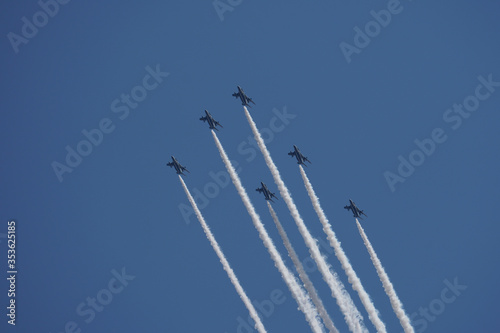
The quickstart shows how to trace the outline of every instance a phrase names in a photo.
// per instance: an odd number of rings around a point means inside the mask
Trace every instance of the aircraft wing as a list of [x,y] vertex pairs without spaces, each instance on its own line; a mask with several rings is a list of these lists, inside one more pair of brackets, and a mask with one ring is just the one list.
[[352,210],[351,206],[345,206],[344,209],[348,210]]
[[255,102],[250,98],[247,98],[249,102],[253,103],[255,106]]
[[191,172],[185,167],[181,166],[182,171],[187,171],[189,173]]
[[175,165],[171,162],[168,162],[166,165],[170,167],[173,167]]
[[238,93],[234,93],[231,95],[237,98],[240,97],[240,94]]
[[205,122],[209,119],[208,118],[204,116],[205,117],[202,117],[199,119]]
[[263,192],[263,188],[257,188],[256,191],[259,191],[257,192],[261,193]]
[[222,128],[224,127],[219,123],[220,122],[215,121],[215,124],[221,127]]
[[289,152],[288,155],[293,156],[295,156],[295,152],[293,151],[291,152]]

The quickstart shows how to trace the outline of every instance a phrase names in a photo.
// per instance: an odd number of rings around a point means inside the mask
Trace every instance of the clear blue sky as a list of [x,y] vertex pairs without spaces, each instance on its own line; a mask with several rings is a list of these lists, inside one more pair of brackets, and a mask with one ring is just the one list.
[[[287,153],[295,143],[313,164],[306,170],[339,239],[390,332],[402,332],[350,214],[342,208],[350,197],[370,216],[362,222],[418,332],[498,332],[498,221],[496,210],[499,200],[500,87],[499,6],[495,1],[379,1],[235,1],[220,17],[211,1],[75,2],[45,7],[53,16],[40,14],[41,7],[35,0],[0,4],[1,45],[0,198],[0,275],[6,277],[7,220],[17,221],[17,327],[6,324],[7,280],[0,281],[1,332],[201,332],[238,333],[238,319],[249,317],[194,216],[186,220],[179,209],[189,204],[174,171],[164,165],[173,154],[192,172],[184,179],[193,192],[216,191],[202,212],[251,300],[268,301],[274,291],[282,296],[264,323],[269,332],[307,332],[309,328],[274,266],[232,184],[214,189],[211,174],[225,170],[206,124],[198,120],[207,108],[224,127],[218,135],[229,156],[240,164],[242,181],[263,221],[289,266],[291,265],[262,198],[254,189],[264,180],[272,191],[279,193],[260,153],[254,154],[250,130],[239,102],[230,96],[240,84],[257,105],[250,110],[259,128],[274,128],[268,147],[311,233],[323,242],[326,238],[308,198],[297,167]],[[307,261],[308,251],[282,199],[274,206],[301,259]],[[309,273],[337,327],[344,333],[348,328],[318,271]],[[370,332],[375,331],[334,255],[325,246],[323,250],[363,314]],[[415,140],[427,142],[437,128],[437,142],[429,157],[419,152]],[[399,156],[420,165],[398,175]],[[375,24],[371,13],[389,8],[394,14],[379,17],[385,27]],[[444,289],[455,280],[468,288],[454,294]],[[88,154],[80,160],[72,156],[67,164],[67,147]],[[369,45],[353,28],[372,29]],[[289,114],[286,125],[275,117],[285,111]],[[349,62],[339,45],[350,45]],[[97,145],[84,143],[86,130]],[[88,305],[96,296],[107,305]],[[391,172],[394,192],[385,178]],[[431,306],[428,316],[418,312]],[[113,277],[125,273],[122,283]],[[462,111],[452,105],[466,103]]]

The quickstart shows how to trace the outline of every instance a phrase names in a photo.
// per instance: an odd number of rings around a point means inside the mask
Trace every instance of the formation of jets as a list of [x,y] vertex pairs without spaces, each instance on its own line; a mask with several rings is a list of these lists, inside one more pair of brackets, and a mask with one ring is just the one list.
[[274,203],[275,202],[271,199],[274,198],[278,199],[278,197],[274,194],[276,193],[271,192],[263,182],[261,182],[261,187],[256,189],[256,191],[264,194],[265,199]]
[[[211,114],[205,109],[205,115],[200,118],[201,121],[208,123],[210,129],[218,130],[217,126],[224,127],[219,122],[215,120]],[[297,146],[293,145],[294,150],[287,154],[296,158],[298,164],[306,166],[305,162],[311,163],[309,159],[301,153]],[[249,103],[255,104],[252,99],[248,97],[240,86],[237,86],[238,92],[232,94],[233,97],[239,98],[244,106],[250,106]],[[275,194],[276,193],[271,192],[263,182],[261,182],[261,187],[256,189],[257,192],[263,193],[265,200],[270,201],[274,203],[273,198],[279,199]],[[349,205],[344,207],[344,209],[349,210],[353,213],[353,217],[362,219],[361,215],[368,216],[363,211],[359,209],[351,199],[349,199]],[[189,172],[186,167],[182,166],[175,158],[174,156],[171,156],[172,162],[168,162],[167,166],[174,168],[177,174],[182,175],[186,175],[182,172],[186,171]]]

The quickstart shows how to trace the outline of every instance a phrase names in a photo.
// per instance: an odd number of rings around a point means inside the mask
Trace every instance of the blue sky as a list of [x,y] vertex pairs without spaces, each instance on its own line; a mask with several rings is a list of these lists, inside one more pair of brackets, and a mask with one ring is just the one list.
[[[261,155],[252,147],[252,135],[240,103],[231,96],[238,84],[257,102],[250,112],[261,129],[267,128],[269,149],[312,235],[324,242],[326,238],[303,185],[296,163],[287,154],[295,143],[313,163],[306,170],[342,246],[390,332],[402,332],[350,214],[342,209],[350,197],[369,215],[363,225],[418,332],[498,332],[496,304],[499,251],[496,238],[499,230],[495,212],[499,198],[498,154],[500,89],[498,4],[493,1],[393,1],[317,2],[289,1],[261,2],[221,0],[232,9],[219,14],[211,1],[123,3],[115,0],[102,3],[70,2],[46,7],[52,16],[41,14],[42,6],[34,0],[1,5],[1,91],[0,150],[2,154],[0,240],[2,276],[6,276],[7,222],[13,219],[17,222],[17,326],[7,325],[5,313],[0,323],[1,332],[110,332],[245,332],[246,311],[194,216],[185,219],[180,209],[189,204],[174,171],[164,165],[172,154],[192,172],[184,179],[192,192],[217,191],[200,202],[206,220],[250,298],[263,305],[278,294],[263,322],[269,332],[305,332],[310,329],[274,266],[232,184],[213,187],[213,175],[225,170],[206,124],[198,120],[206,108],[224,127],[218,135],[229,156],[240,165],[242,182],[287,265],[292,266],[262,197],[254,190],[262,180],[279,193]],[[308,251],[282,199],[273,205],[301,259],[308,263]],[[338,328],[344,333],[348,329],[319,272],[312,267],[310,276]],[[359,308],[370,331],[375,331],[329,247],[321,247]],[[441,300],[450,282],[466,286],[449,304]],[[374,23],[374,14],[387,9],[394,11],[382,26]],[[419,165],[399,174],[400,157]],[[364,31],[368,23],[369,45],[363,45],[354,28]],[[6,307],[8,284],[3,278],[0,303]],[[66,161],[68,150],[82,151],[85,156]],[[340,46],[349,44],[358,51],[346,57]],[[434,145],[425,155],[414,140]],[[105,306],[90,307],[93,298],[104,300]],[[398,177],[391,187],[386,178],[388,172]],[[36,33],[29,28],[34,19],[39,26]],[[96,144],[85,144],[87,132]],[[438,139],[428,143],[437,128]],[[454,104],[465,104],[460,112]]]

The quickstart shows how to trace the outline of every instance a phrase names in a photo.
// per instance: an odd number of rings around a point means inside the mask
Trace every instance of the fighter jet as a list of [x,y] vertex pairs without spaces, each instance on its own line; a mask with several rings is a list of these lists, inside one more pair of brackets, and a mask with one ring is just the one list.
[[275,193],[270,192],[266,185],[262,182],[261,183],[261,188],[257,188],[256,191],[257,191],[264,194],[266,200],[268,200],[274,203],[275,202],[271,199],[274,198],[278,199],[278,198],[275,194]]
[[362,211],[364,210],[360,210],[350,198],[349,201],[350,202],[349,206],[345,206],[344,209],[351,210],[353,214],[353,217],[362,219],[361,215],[368,216]]
[[236,98],[240,98],[242,105],[251,107],[250,106],[249,104],[250,102],[253,103],[255,106],[255,104],[252,99],[247,96],[244,92],[240,86],[237,86],[238,92],[231,94]]
[[295,156],[297,160],[297,164],[301,164],[305,166],[307,166],[305,163],[306,161],[310,163],[311,163],[308,159],[308,158],[303,155],[302,154],[296,146],[294,144],[294,151],[288,153],[288,155],[293,156]]
[[215,127],[219,125],[222,129],[223,127],[219,122],[214,119],[210,113],[206,110],[205,111],[206,116],[200,118],[201,121],[208,122],[209,126],[210,129],[214,129],[218,131],[219,130]]
[[174,156],[171,156],[172,160],[172,162],[168,162],[166,165],[170,167],[174,167],[176,171],[177,174],[185,175],[183,172],[183,171],[188,171],[186,172],[190,173],[189,170],[187,170],[187,168],[183,166],[176,160]]

